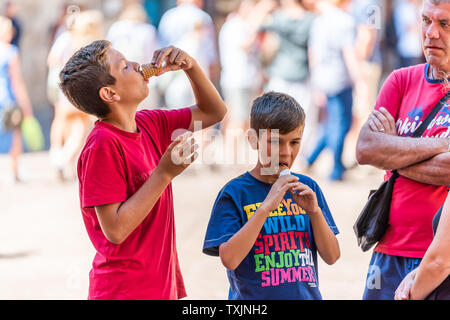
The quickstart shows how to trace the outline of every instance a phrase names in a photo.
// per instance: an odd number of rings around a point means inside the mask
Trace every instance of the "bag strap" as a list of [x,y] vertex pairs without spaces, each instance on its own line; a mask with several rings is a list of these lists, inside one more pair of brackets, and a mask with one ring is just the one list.
[[433,108],[415,132],[414,131],[413,137],[417,137],[422,136],[422,135],[427,128],[429,124],[434,118],[437,114],[439,112],[450,97],[450,91],[448,91],[439,101]]
[[[450,91],[448,91],[438,102],[433,108],[414,133],[413,133],[412,137],[418,137],[422,136],[422,135],[427,128],[430,123],[441,109],[450,97]],[[397,169],[392,171],[393,176],[392,177],[394,181],[399,175],[397,172]]]

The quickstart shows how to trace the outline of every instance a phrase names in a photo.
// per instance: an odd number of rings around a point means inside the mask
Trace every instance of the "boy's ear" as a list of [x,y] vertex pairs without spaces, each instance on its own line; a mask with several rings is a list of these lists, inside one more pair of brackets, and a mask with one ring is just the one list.
[[102,87],[99,91],[99,95],[102,100],[107,103],[112,103],[120,101],[120,97],[112,88],[108,87]]
[[258,137],[256,131],[253,129],[249,129],[247,132],[247,138],[252,149],[254,150],[258,150]]

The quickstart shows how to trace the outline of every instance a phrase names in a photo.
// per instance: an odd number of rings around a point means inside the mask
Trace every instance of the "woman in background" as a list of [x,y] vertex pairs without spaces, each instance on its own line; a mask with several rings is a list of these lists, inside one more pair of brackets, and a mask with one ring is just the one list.
[[[80,152],[92,121],[90,117],[76,109],[59,90],[55,103],[55,118],[52,126],[50,156],[50,161],[57,171],[58,179],[62,182],[69,177],[74,177],[75,169],[75,162],[79,152]],[[68,31],[64,32],[57,38],[50,51],[48,59],[48,64],[54,68],[60,66],[58,73],[70,57],[80,48],[92,42],[103,38],[103,16],[101,12],[96,10],[85,10],[73,15],[73,21]]]
[[[0,119],[2,119],[7,109],[17,105],[21,110],[24,118],[33,116],[31,103],[22,77],[19,56],[17,47],[11,44],[11,42],[14,32],[13,26],[11,20],[3,16],[0,16]],[[19,168],[18,163],[19,157],[22,152],[22,141],[20,127],[10,130],[4,127],[3,121],[0,121],[0,152],[8,151],[11,157],[12,171],[15,182],[20,182]]]

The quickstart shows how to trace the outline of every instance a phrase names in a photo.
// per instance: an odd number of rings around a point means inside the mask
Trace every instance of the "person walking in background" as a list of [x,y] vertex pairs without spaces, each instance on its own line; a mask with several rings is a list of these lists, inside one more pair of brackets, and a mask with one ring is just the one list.
[[322,13],[314,22],[311,32],[310,41],[312,78],[315,89],[326,95],[326,104],[327,118],[320,137],[315,146],[306,158],[306,163],[308,167],[312,166],[324,149],[329,148],[333,154],[333,167],[328,179],[333,181],[342,180],[346,169],[342,161],[345,139],[350,129],[352,121],[353,86],[357,93],[363,96],[367,93],[365,82],[360,71],[360,67],[355,48],[356,26],[354,19],[347,11],[352,0],[329,0],[321,4]]
[[[178,0],[176,7],[165,12],[161,19],[158,29],[164,46],[170,44],[182,49],[192,56],[199,64],[203,71],[214,84],[218,78],[218,59],[216,38],[213,21],[209,14],[202,10],[203,6],[203,0]],[[160,79],[156,79],[161,83],[163,93],[165,91],[165,102],[168,107],[192,105],[195,101],[194,95],[190,85],[183,73],[180,71],[163,75]]]
[[[219,33],[218,38],[221,68],[220,84],[223,96],[229,110],[224,120],[221,124],[220,129],[224,138],[224,146],[222,155],[229,158],[232,163],[240,163],[246,154],[246,132],[249,128],[249,118],[251,102],[262,90],[263,76],[258,39],[258,31],[269,10],[273,7],[273,1],[244,0],[236,2],[236,9],[229,14]],[[218,170],[217,166],[211,167]]]
[[[110,41],[115,49],[123,53],[126,58],[140,64],[149,63],[155,51],[161,46],[158,34],[156,28],[148,21],[148,17],[143,6],[138,3],[134,3],[126,6],[120,15],[117,21],[111,25],[106,35],[106,39]],[[156,89],[156,81],[150,81],[149,84],[152,94],[141,104],[147,107],[159,105],[160,101],[159,95]]]
[[367,118],[376,102],[376,98],[379,90],[380,80],[382,73],[381,36],[381,30],[384,23],[382,15],[382,5],[380,0],[354,0],[351,9],[352,14],[356,21],[357,27],[357,31],[355,43],[356,56],[360,62],[360,66],[362,77],[366,83],[368,91],[366,97],[354,96],[354,113],[356,122],[355,131],[357,136],[363,124]]
[[420,24],[420,6],[423,0],[399,0],[394,8],[393,16],[395,29],[397,37],[397,50],[399,57],[399,67],[406,67],[425,62],[424,61],[423,53],[421,45]]
[[[68,25],[70,24],[69,20],[69,16],[70,18],[72,12],[69,10],[75,8],[67,3],[65,3],[61,5],[59,15],[55,22],[50,26],[49,31],[49,46],[51,47],[56,40],[59,36],[62,33],[68,30]],[[80,7],[75,7],[78,8]]]
[[256,41],[257,29],[259,26],[256,22],[257,0],[243,0],[238,5],[237,9],[229,14],[226,21],[221,28],[218,39],[221,67],[221,72],[220,83],[223,95],[229,108],[229,112],[221,128],[224,132],[228,128],[245,130],[249,128],[249,121],[250,107],[251,103],[261,90],[262,82],[261,66],[257,49]]
[[[89,116],[76,109],[67,99],[61,91],[58,91],[57,100],[55,104],[55,118],[52,125],[51,140],[50,158],[52,165],[56,168],[59,180],[63,181],[74,174],[75,161],[85,139],[92,121]],[[103,37],[103,16],[101,12],[96,10],[86,10],[76,14],[73,18],[73,24],[69,30],[61,34],[55,42],[49,54],[48,61],[50,65],[56,68],[59,66],[61,71],[63,66],[75,51],[86,44]]]
[[[62,11],[58,19],[53,25],[50,30],[50,47],[47,59],[48,74],[47,75],[47,99],[54,108],[53,119],[50,130],[50,159],[53,166],[57,167],[55,159],[56,155],[61,148],[61,144],[64,139],[64,130],[66,126],[65,119],[65,115],[58,101],[60,97],[59,78],[59,74],[64,64],[66,58],[71,50],[71,42],[72,36],[71,31],[75,18],[81,9],[79,6],[72,6],[66,3],[62,5]],[[59,179],[63,179],[63,172],[57,168]]]
[[362,165],[370,165],[386,171],[385,180],[392,175],[391,171],[396,170],[399,175],[395,182],[390,209],[387,229],[374,250],[368,271],[363,298],[369,300],[382,299],[393,300],[395,291],[405,276],[417,267],[433,240],[432,219],[447,197],[450,178],[449,128],[448,124],[449,110],[447,101],[426,128],[420,139],[411,137],[439,101],[444,98],[449,89],[448,82],[450,71],[450,34],[448,26],[444,21],[450,21],[450,2],[443,0],[423,0],[422,21],[422,49],[428,63],[399,69],[392,72],[382,87],[374,110],[360,132],[356,150],[357,162]]
[[309,47],[310,35],[311,28],[315,15],[304,7],[302,0],[281,0],[279,9],[273,12],[260,29],[263,32],[268,32],[276,36],[278,45],[275,51],[270,63],[266,68],[268,80],[264,90],[282,92],[290,95],[300,103],[304,109],[306,114],[306,118],[305,131],[303,135],[303,147],[306,147],[310,140],[314,128],[317,122],[317,114],[316,109],[312,105],[308,51]]
[[18,52],[18,48],[10,43],[14,33],[13,25],[10,19],[0,15],[0,121],[0,150],[4,151],[8,151],[11,157],[12,171],[15,182],[21,182],[21,176],[19,170],[19,157],[22,152],[22,140],[20,126],[10,130],[6,130],[4,121],[7,111],[17,105],[21,110],[24,118],[33,116],[32,108],[31,104],[24,81],[22,77],[20,60]]
[[20,22],[17,16],[17,6],[15,2],[13,1],[7,1],[4,6],[5,10],[5,17],[9,18],[11,20],[13,27],[13,35],[11,40],[11,44],[15,46],[19,49],[20,47],[20,42],[22,31],[21,23]]

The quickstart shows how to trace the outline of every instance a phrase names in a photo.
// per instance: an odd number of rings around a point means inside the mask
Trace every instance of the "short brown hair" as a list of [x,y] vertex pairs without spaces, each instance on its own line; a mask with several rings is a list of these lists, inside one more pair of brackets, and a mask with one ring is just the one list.
[[111,47],[111,42],[104,40],[98,40],[78,50],[68,61],[60,73],[60,88],[71,103],[77,108],[82,111],[96,116],[101,118],[107,115],[110,111],[108,104],[103,101],[99,95],[99,90],[103,87],[115,84],[116,79],[110,74],[110,67],[107,62],[107,52]]
[[255,130],[259,135],[259,130],[272,129],[278,129],[280,134],[286,134],[300,127],[303,127],[305,123],[305,113],[303,109],[295,99],[287,94],[275,92],[268,92],[257,98],[253,101],[250,118],[250,122],[251,128]]

